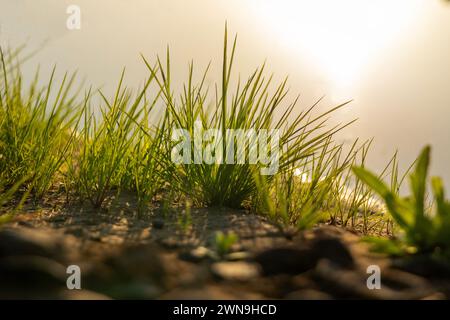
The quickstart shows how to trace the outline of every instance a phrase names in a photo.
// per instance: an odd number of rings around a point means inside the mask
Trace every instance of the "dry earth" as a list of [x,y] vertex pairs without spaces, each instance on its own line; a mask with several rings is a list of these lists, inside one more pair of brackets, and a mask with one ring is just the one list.
[[[63,198],[55,197],[37,209],[29,205],[9,223],[0,228],[0,298],[109,299],[114,298],[163,299],[394,299],[450,299],[450,273],[448,267],[423,258],[397,260],[371,253],[358,234],[338,227],[321,225],[311,230],[299,233],[288,230],[281,230],[264,218],[239,210],[208,208],[191,208],[192,223],[183,231],[178,218],[183,215],[183,210],[172,210],[163,215],[160,209],[156,209],[144,216],[137,216],[132,199],[122,199],[107,210],[94,210],[86,205],[67,206]],[[222,258],[218,257],[214,239],[217,231],[232,231],[238,235],[238,240],[232,247],[230,253]],[[66,267],[73,264],[80,266],[82,275],[82,290],[68,290],[66,286]],[[381,290],[369,290],[366,285],[368,275],[366,270],[369,265],[380,265],[382,286]]]

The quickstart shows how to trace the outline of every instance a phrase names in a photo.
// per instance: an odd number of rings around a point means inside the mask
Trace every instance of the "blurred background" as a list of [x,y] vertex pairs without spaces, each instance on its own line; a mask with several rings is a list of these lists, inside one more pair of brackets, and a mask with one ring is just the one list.
[[[188,62],[193,59],[199,76],[210,60],[213,65],[207,81],[211,86],[220,79],[224,24],[228,20],[229,32],[238,34],[238,43],[234,71],[244,79],[266,59],[269,71],[274,72],[276,81],[288,75],[292,98],[300,93],[299,110],[307,107],[325,94],[321,108],[325,109],[350,99],[355,99],[350,105],[336,114],[334,121],[341,122],[359,118],[357,122],[340,135],[339,139],[349,142],[358,137],[362,139],[375,138],[369,161],[371,167],[379,171],[398,148],[403,169],[415,159],[423,145],[429,143],[433,145],[432,174],[442,175],[450,188],[450,49],[450,3],[443,0],[231,0],[132,0],[0,0],[0,46],[15,47],[25,44],[27,52],[40,49],[22,68],[29,81],[39,63],[43,76],[48,76],[53,65],[57,64],[60,76],[67,70],[77,71],[86,84],[101,88],[110,94],[117,84],[122,68],[126,66],[126,83],[136,89],[149,74],[140,57],[140,53],[152,60],[159,54],[164,56],[167,44],[171,51],[173,81],[179,86],[186,77]],[[81,10],[81,30],[69,30],[66,26],[68,5],[77,5]]]

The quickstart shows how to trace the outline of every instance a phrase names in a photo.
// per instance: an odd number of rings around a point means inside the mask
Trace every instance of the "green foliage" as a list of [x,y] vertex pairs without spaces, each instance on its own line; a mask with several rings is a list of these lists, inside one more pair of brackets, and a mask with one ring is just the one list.
[[[187,201],[185,211],[179,218],[179,226],[185,231],[191,226],[190,201],[195,205],[240,207],[245,206],[269,217],[281,225],[293,225],[300,229],[310,228],[319,221],[329,219],[331,223],[355,227],[363,217],[363,232],[369,233],[379,221],[372,222],[370,206],[373,191],[350,173],[351,166],[363,165],[371,142],[366,142],[359,146],[356,140],[349,151],[334,141],[335,134],[352,122],[329,127],[328,117],[347,103],[339,105],[319,114],[314,113],[320,101],[303,111],[297,109],[297,99],[286,105],[287,79],[272,88],[272,76],[266,76],[265,64],[258,68],[244,81],[231,77],[236,45],[236,37],[230,49],[227,32],[225,28],[221,81],[212,95],[206,83],[209,65],[196,82],[193,63],[189,67],[188,78],[179,95],[172,88],[169,50],[164,64],[158,57],[154,67],[143,59],[150,73],[141,90],[134,94],[123,85],[124,72],[121,77],[115,94],[108,99],[99,91],[100,105],[91,106],[98,92],[87,91],[81,101],[79,91],[71,94],[75,76],[65,75],[57,90],[53,90],[56,80],[54,69],[46,87],[38,87],[39,72],[28,89],[24,90],[16,51],[1,55],[0,91],[0,186],[1,202],[7,201],[19,191],[31,192],[38,200],[57,182],[63,181],[69,195],[75,194],[82,200],[87,200],[95,207],[101,207],[107,198],[124,190],[137,194],[140,213],[156,198],[166,198],[162,210],[166,213],[175,198]],[[186,129],[192,137],[196,130],[218,129],[222,132],[224,149],[237,148],[235,139],[226,130],[279,130],[278,172],[267,177],[260,172],[267,164],[249,164],[248,154],[253,147],[247,137],[243,150],[237,150],[233,164],[215,163],[201,163],[175,164],[170,157],[176,142],[172,138],[175,128]],[[396,154],[391,162],[391,189],[397,195],[399,183]],[[245,163],[238,163],[239,152],[245,152]],[[196,146],[192,138],[191,158],[195,158]],[[200,147],[205,150],[212,141],[203,141]],[[439,195],[440,181],[434,181],[433,185]],[[157,104],[162,108],[162,114],[156,114]]]
[[231,231],[226,233],[220,231],[215,234],[215,237],[214,242],[217,254],[221,257],[222,257],[229,253],[233,245],[238,241],[238,237],[235,233]]
[[[209,67],[204,72],[199,83],[194,83],[193,63],[189,68],[189,75],[178,100],[172,89],[169,52],[167,52],[166,65],[157,59],[157,67],[153,67],[144,59],[148,68],[158,84],[169,113],[170,124],[167,136],[171,137],[171,128],[179,128],[187,130],[191,137],[198,126],[198,130],[219,129],[222,133],[222,144],[225,151],[235,147],[235,139],[227,134],[227,129],[244,130],[264,130],[276,129],[280,131],[279,146],[279,172],[287,171],[300,160],[309,157],[322,149],[330,137],[347,125],[336,126],[324,129],[328,116],[334,111],[342,107],[345,103],[316,116],[312,113],[318,103],[298,114],[293,114],[297,99],[282,109],[287,93],[286,80],[277,86],[274,93],[270,93],[272,77],[265,77],[265,64],[255,70],[245,82],[238,80],[234,91],[230,90],[230,80],[236,44],[236,37],[229,51],[227,33],[225,29],[222,76],[222,84],[216,87],[215,99],[209,100],[209,92],[204,83]],[[264,166],[260,163],[254,164],[233,162],[233,164],[216,162],[211,164],[205,162],[175,165],[169,161],[166,166],[167,178],[172,187],[190,196],[197,205],[241,207],[244,202],[257,193],[258,187],[253,175]],[[251,146],[247,140],[243,153],[248,156]],[[192,158],[195,151],[195,143],[191,140]],[[279,118],[275,120],[275,114],[280,114]],[[203,150],[208,142],[203,142]],[[217,87],[221,88],[220,94]]]
[[[193,63],[189,68],[189,76],[181,94],[177,97],[172,90],[169,51],[165,66],[158,57],[155,67],[143,59],[150,72],[149,78],[135,97],[123,84],[124,72],[114,95],[110,100],[99,91],[102,104],[93,112],[92,102],[94,94],[89,90],[81,101],[77,101],[79,94],[69,95],[76,76],[65,76],[58,90],[53,93],[54,70],[46,88],[38,89],[38,75],[25,96],[18,63],[13,63],[15,52],[2,57],[3,67],[0,101],[0,152],[2,173],[0,180],[7,188],[24,177],[31,177],[25,182],[36,197],[42,197],[55,180],[63,181],[68,194],[75,194],[82,200],[88,200],[95,207],[103,206],[107,197],[123,190],[136,192],[140,209],[144,209],[157,193],[169,191],[192,201],[197,205],[241,207],[261,198],[264,192],[260,182],[264,181],[271,193],[278,188],[281,196],[275,200],[276,211],[290,217],[286,221],[305,229],[317,221],[315,213],[324,201],[339,167],[331,169],[337,148],[330,148],[333,135],[348,124],[326,127],[328,116],[346,103],[315,116],[314,111],[320,101],[302,112],[295,112],[297,99],[282,108],[288,92],[286,79],[271,91],[272,76],[266,77],[264,65],[254,71],[246,81],[235,81],[236,88],[232,90],[231,72],[235,53],[236,37],[230,50],[225,29],[221,88],[211,97],[205,85],[208,69],[202,74],[200,82],[195,85]],[[279,144],[279,169],[277,175],[266,177],[260,173],[265,164],[257,163],[221,164],[174,164],[171,160],[171,152],[175,143],[171,139],[174,128],[185,128],[192,135],[197,125],[202,130],[217,128],[222,131],[225,149],[234,148],[235,139],[227,135],[227,129],[258,131],[276,129],[281,132]],[[299,168],[305,171],[307,167],[312,177],[311,184],[298,184],[293,171]],[[164,112],[161,118],[153,117],[155,105],[163,101]],[[150,86],[156,83],[156,92],[152,99],[148,98]],[[247,156],[251,147],[248,140],[243,151]],[[236,161],[240,154],[235,154]]]
[[[101,109],[101,119],[98,123],[89,105],[90,97],[90,91],[86,96],[83,112],[84,118],[84,127],[79,136],[81,148],[72,152],[74,156],[69,159],[68,165],[71,184],[75,188],[82,199],[87,198],[94,207],[100,207],[113,189],[118,192],[123,188],[136,191],[141,207],[150,200],[161,185],[155,173],[158,168],[157,157],[162,137],[160,133],[153,136],[149,127],[150,113],[154,103],[149,104],[145,97],[146,91],[153,78],[149,78],[144,87],[137,96],[133,99],[130,91],[123,87],[124,72],[123,72],[114,98],[110,101],[100,92],[106,106]],[[158,132],[163,132],[163,128]]]
[[63,163],[69,149],[74,140],[80,116],[79,107],[75,100],[76,94],[70,94],[75,79],[75,75],[70,76],[65,74],[58,89],[53,91],[55,72],[54,68],[51,74],[47,86],[42,88],[38,87],[39,71],[27,91],[23,87],[23,81],[18,63],[14,63],[14,53],[5,54],[0,50],[1,66],[0,73],[1,79],[0,102],[0,180],[7,186],[11,186],[26,177],[31,191],[35,198],[40,199],[53,183],[56,174]]
[[304,158],[296,164],[291,165],[290,170],[276,174],[273,179],[267,179],[255,174],[255,180],[257,181],[258,193],[254,201],[256,208],[254,210],[267,216],[273,221],[278,222],[281,226],[294,225],[300,230],[307,229],[311,227],[324,217],[324,212],[321,210],[325,199],[329,193],[334,179],[337,173],[345,167],[335,166],[334,161],[340,146],[336,148],[330,148],[330,139],[318,155],[314,155]]
[[389,212],[396,223],[402,232],[399,239],[395,240],[377,240],[376,244],[378,248],[386,250],[390,253],[413,252],[442,255],[450,259],[450,205],[449,201],[445,199],[443,186],[441,178],[433,177],[431,183],[433,189],[435,212],[428,212],[426,204],[426,194],[427,176],[430,158],[430,147],[426,146],[423,150],[416,162],[414,171],[409,175],[410,183],[411,195],[407,197],[400,197],[397,192],[388,187],[380,178],[362,167],[355,167],[353,170],[356,176],[382,197]]
[[376,227],[379,216],[371,215],[370,208],[373,193],[358,180],[353,184],[351,169],[361,156],[363,163],[372,141],[363,142],[360,146],[357,139],[347,151],[342,144],[333,145],[330,138],[317,153],[302,159],[291,166],[290,170],[276,174],[273,179],[265,179],[255,176],[258,188],[258,193],[253,202],[255,211],[263,214],[278,223],[280,227],[293,226],[300,230],[310,228],[320,221],[327,221],[332,224],[336,224],[344,226],[359,227],[364,232],[368,232]]
[[185,208],[184,209],[178,216],[178,220],[177,222],[178,226],[183,233],[187,233],[189,229],[192,225],[191,208],[191,203],[187,200],[185,204]]
[[[359,166],[364,167],[372,143],[371,139],[357,148],[354,146],[346,156],[343,162],[349,164],[346,168],[340,171],[336,176],[328,198],[333,200],[328,202],[327,210],[330,215],[331,223],[360,230],[364,234],[371,234],[384,232],[391,233],[390,228],[392,224],[391,218],[383,213],[373,190],[365,184],[353,174],[351,167]],[[383,179],[389,179],[391,189],[397,194],[405,178],[414,163],[410,166],[402,176],[399,175],[398,154],[396,151],[387,164],[383,169],[379,177]]]
[[139,204],[139,212],[143,211],[144,207],[150,203],[155,195],[162,190],[166,182],[164,178],[164,169],[165,171],[164,159],[168,156],[168,152],[164,150],[164,142],[167,138],[166,136],[167,116],[164,117],[157,129],[149,126],[151,120],[148,112],[146,112],[139,125],[140,129],[133,147],[126,167],[129,169],[125,171],[124,184],[127,188],[136,192]]
[[[17,182],[10,188],[6,190],[4,186],[3,187],[3,183],[0,179],[0,208],[10,200],[18,190],[19,188],[23,186],[24,182],[28,180],[30,178],[26,176]],[[26,199],[29,193],[29,188],[27,191],[23,193],[22,198],[18,205],[17,204],[16,209],[19,209],[23,203]],[[5,221],[6,216],[7,217],[12,217],[13,213],[10,213],[0,217],[0,224]]]

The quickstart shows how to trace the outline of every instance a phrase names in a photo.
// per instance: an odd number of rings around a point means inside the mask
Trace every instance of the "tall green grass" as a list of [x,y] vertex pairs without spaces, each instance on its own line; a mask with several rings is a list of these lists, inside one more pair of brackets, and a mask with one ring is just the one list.
[[[372,139],[362,144],[363,145],[352,153],[346,156],[348,166],[336,176],[330,194],[330,198],[334,200],[329,203],[327,210],[330,215],[330,223],[333,224],[356,229],[364,234],[383,233],[392,234],[392,221],[389,216],[385,214],[385,209],[374,191],[353,174],[351,167],[358,166],[365,167],[367,159],[373,140]],[[414,163],[400,176],[398,151],[396,151],[382,170],[379,176],[382,179],[389,179],[391,190],[398,194],[407,174],[411,169]]]
[[[327,221],[334,222],[338,211],[345,201],[341,196],[335,193],[337,187],[341,186],[341,177],[348,174],[358,154],[366,149],[367,142],[359,146],[357,139],[346,152],[343,144],[334,144],[330,136],[320,151],[295,163],[291,164],[290,169],[275,175],[274,179],[268,183],[264,180],[257,177],[258,185],[258,195],[255,202],[257,212],[263,213],[284,226],[294,225],[299,229],[306,229],[321,221]],[[349,207],[346,213],[353,208]]]
[[[288,102],[287,79],[277,84],[273,84],[273,77],[266,74],[264,63],[243,81],[232,78],[233,64],[236,50],[236,36],[230,46],[225,28],[221,81],[212,88],[205,85],[210,66],[200,73],[200,80],[196,82],[193,62],[189,66],[188,77],[178,94],[173,88],[169,49],[164,61],[158,57],[154,64],[143,58],[149,74],[142,88],[134,93],[124,85],[124,71],[121,76],[114,94],[109,98],[100,91],[89,90],[83,95],[73,88],[77,77],[66,74],[58,85],[54,69],[46,85],[41,86],[38,72],[29,87],[24,88],[17,51],[1,53],[0,108],[0,193],[4,193],[1,199],[5,203],[14,193],[31,194],[37,200],[43,197],[54,184],[63,181],[67,194],[84,201],[89,201],[96,209],[105,206],[106,200],[124,191],[135,193],[140,213],[160,195],[165,198],[164,207],[175,198],[199,206],[226,206],[234,208],[246,207],[268,216],[281,225],[294,225],[300,229],[308,228],[321,220],[347,227],[362,227],[363,233],[369,233],[383,223],[390,223],[383,214],[373,214],[372,204],[374,191],[351,173],[352,166],[364,166],[371,142],[359,143],[357,139],[348,149],[342,144],[336,143],[336,134],[354,121],[332,126],[329,119],[335,111],[345,106],[347,102],[320,113],[317,108],[321,100],[303,110],[298,110],[298,98]],[[223,139],[223,157],[230,148],[236,151],[232,163],[174,163],[170,157],[178,141],[174,138],[174,129],[186,129],[192,138],[196,130],[220,129]],[[235,150],[237,140],[229,134],[228,129],[241,130],[280,130],[278,170],[272,175],[263,175],[261,171],[267,165],[262,163],[249,163],[248,155],[254,146],[247,140],[243,150]],[[402,180],[399,176],[397,154],[379,177],[386,177],[390,171],[391,190],[397,193]],[[191,141],[191,158],[196,159],[196,144]],[[212,141],[203,141],[200,147],[204,151]],[[244,164],[238,161],[242,155],[238,152],[244,152]],[[100,98],[99,104],[93,97]]]
[[[234,148],[235,139],[227,133],[227,129],[254,130],[256,131],[275,129],[280,130],[279,147],[279,172],[290,170],[298,161],[311,156],[323,149],[330,137],[347,125],[326,127],[328,115],[347,104],[339,105],[322,114],[314,115],[316,104],[298,114],[294,112],[297,100],[286,104],[285,99],[287,95],[286,80],[276,86],[271,93],[272,77],[265,75],[265,64],[258,68],[244,82],[238,81],[235,89],[230,88],[232,69],[235,54],[236,42],[235,38],[230,51],[227,33],[225,29],[222,74],[222,81],[220,85],[216,85],[215,96],[211,98],[210,91],[204,86],[209,67],[204,71],[198,84],[193,82],[194,74],[193,63],[189,67],[189,75],[182,92],[178,95],[173,92],[171,80],[170,57],[168,51],[165,64],[158,56],[156,67],[151,66],[149,62],[144,59],[151,74],[155,79],[161,90],[163,99],[169,113],[170,129],[177,128],[186,129],[192,138],[195,130],[219,129],[222,133],[223,156],[229,148]],[[166,180],[170,181],[171,187],[190,196],[196,205],[239,207],[258,192],[254,173],[260,171],[262,164],[238,163],[236,153],[234,163],[186,163],[178,165],[167,163],[167,173]],[[191,140],[192,153],[190,158],[195,159],[195,142]],[[247,140],[244,153],[248,154],[251,147]],[[206,142],[201,147],[206,148]],[[267,180],[273,180],[270,176]],[[277,119],[276,114],[280,115]]]
[[60,168],[74,139],[79,119],[79,106],[76,101],[76,93],[72,91],[75,75],[65,74],[61,82],[55,88],[55,68],[52,72],[50,78],[45,86],[39,86],[39,73],[37,71],[34,79],[26,90],[23,86],[23,81],[19,65],[14,63],[14,53],[5,54],[0,50],[1,65],[0,74],[2,79],[0,91],[0,179],[6,188],[28,176],[26,183],[32,194],[37,199],[41,198],[51,186],[54,181],[55,175]]
[[88,199],[95,208],[101,207],[107,197],[113,192],[117,194],[124,189],[136,191],[138,196],[138,200],[141,207],[150,201],[155,192],[161,187],[162,183],[157,177],[156,171],[160,169],[157,160],[164,130],[164,125],[153,134],[150,116],[156,100],[148,101],[146,97],[147,90],[153,80],[152,76],[146,81],[143,89],[133,98],[131,91],[123,86],[124,74],[123,71],[114,97],[108,99],[100,92],[104,105],[100,108],[101,114],[100,120],[95,117],[90,105],[90,91],[86,96],[82,111],[84,119],[84,126],[78,136],[79,145],[74,146],[72,154],[68,161],[70,188],[74,188],[81,199]]

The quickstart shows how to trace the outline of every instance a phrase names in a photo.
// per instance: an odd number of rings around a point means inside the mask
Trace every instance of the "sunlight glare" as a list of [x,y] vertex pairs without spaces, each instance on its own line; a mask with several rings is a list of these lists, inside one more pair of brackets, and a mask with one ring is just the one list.
[[264,20],[268,30],[273,29],[280,40],[289,50],[295,50],[296,54],[303,54],[302,58],[309,58],[335,87],[346,87],[353,84],[357,79],[363,68],[378,54],[397,39],[407,32],[413,32],[411,26],[418,14],[423,0],[317,0],[313,1],[301,0],[285,0],[279,1],[259,0],[254,3],[258,13]]

